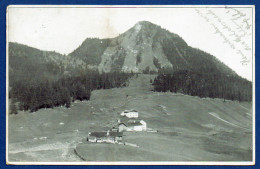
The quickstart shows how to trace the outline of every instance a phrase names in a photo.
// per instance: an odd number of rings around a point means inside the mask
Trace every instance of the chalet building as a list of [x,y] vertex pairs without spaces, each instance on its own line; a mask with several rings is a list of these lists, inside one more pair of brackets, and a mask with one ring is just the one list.
[[129,118],[138,118],[139,115],[137,111],[135,110],[126,110],[122,112],[121,115],[121,116],[125,116]]
[[126,131],[146,131],[147,127],[147,125],[145,121],[141,120],[140,121],[138,120],[135,121],[131,120],[127,122],[123,122],[119,123],[118,128],[119,128],[119,132]]
[[121,132],[115,132],[107,130],[109,131],[105,132],[90,132],[87,138],[87,141],[92,142],[103,143],[101,142],[112,143],[117,143],[122,142],[123,133]]

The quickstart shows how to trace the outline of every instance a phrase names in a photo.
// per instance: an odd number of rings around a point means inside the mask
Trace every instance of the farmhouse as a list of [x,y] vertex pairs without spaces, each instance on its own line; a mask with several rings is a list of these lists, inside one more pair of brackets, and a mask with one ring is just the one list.
[[113,143],[117,143],[122,142],[122,138],[123,134],[122,132],[115,132],[107,130],[109,131],[105,132],[90,132],[87,138],[87,141],[92,142],[103,143],[101,142]]
[[138,118],[138,112],[135,110],[126,110],[122,112],[121,115],[121,116],[125,116],[129,118]]
[[140,121],[138,120],[135,121],[131,120],[127,122],[123,122],[119,123],[118,128],[119,128],[119,132],[126,131],[146,131],[147,127],[147,125],[145,121],[141,120]]

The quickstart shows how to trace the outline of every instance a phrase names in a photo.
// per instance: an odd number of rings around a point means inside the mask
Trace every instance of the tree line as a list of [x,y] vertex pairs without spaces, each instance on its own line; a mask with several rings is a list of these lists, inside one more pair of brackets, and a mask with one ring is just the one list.
[[252,84],[251,82],[236,75],[230,75],[218,73],[217,72],[211,73],[201,73],[190,71],[183,70],[169,74],[161,73],[156,77],[153,83],[154,91],[162,92],[166,92],[168,91],[178,93],[182,93],[187,94],[193,96],[205,97],[216,98],[221,98],[230,100],[247,101],[252,101]]
[[76,100],[89,100],[91,96],[91,91],[97,89],[107,89],[117,87],[122,87],[127,85],[127,79],[133,75],[121,72],[103,73],[99,74],[98,72],[93,71],[89,71],[76,76],[64,76],[56,80],[52,80],[45,78],[37,78],[15,81],[13,81],[9,91],[9,97],[12,101],[12,104],[10,106],[10,113],[15,114],[17,113],[17,109],[27,111],[34,112],[42,108],[52,108],[58,106],[65,106],[69,108],[72,102]]

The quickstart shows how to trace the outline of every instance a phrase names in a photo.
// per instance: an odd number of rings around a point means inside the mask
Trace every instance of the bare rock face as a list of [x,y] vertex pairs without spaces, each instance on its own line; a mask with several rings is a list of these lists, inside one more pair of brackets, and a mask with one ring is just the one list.
[[[163,45],[165,40],[175,39],[175,43],[181,42],[186,45],[186,44],[180,37],[165,30],[158,26],[146,21],[142,21],[137,23],[134,27],[130,29],[126,32],[118,37],[112,39],[111,43],[106,49],[101,57],[101,62],[98,67],[99,71],[107,72],[114,71],[113,66],[125,72],[142,72],[146,70],[157,72],[161,68],[173,68],[174,65],[171,63],[165,54]],[[179,52],[178,55],[182,55]]]
[[127,31],[117,37],[109,39],[86,39],[79,48],[78,48],[69,55],[73,58],[79,58],[85,62],[86,66],[98,69],[101,72],[121,71],[128,72],[157,72],[162,69],[171,71],[172,72],[182,70],[209,71],[211,70],[229,74],[234,74],[234,72],[218,60],[213,56],[198,49],[195,49],[187,45],[187,44],[182,38],[175,34],[154,24],[147,21],[142,21],[137,23]]

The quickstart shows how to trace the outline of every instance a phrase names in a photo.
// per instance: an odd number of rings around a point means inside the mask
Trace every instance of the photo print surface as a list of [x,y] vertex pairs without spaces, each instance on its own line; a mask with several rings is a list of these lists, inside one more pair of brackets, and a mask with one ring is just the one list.
[[7,123],[7,164],[14,164],[74,164],[199,164],[230,164],[245,165],[254,164],[254,63],[254,6],[56,6],[30,6],[14,5],[8,7],[7,14]]

